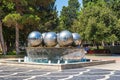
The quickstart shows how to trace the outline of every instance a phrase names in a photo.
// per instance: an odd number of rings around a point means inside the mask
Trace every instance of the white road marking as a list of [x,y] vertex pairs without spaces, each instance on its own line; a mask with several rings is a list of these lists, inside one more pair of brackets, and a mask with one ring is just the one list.
[[3,76],[0,76],[1,77],[5,77],[12,76],[17,74],[19,73],[14,73],[12,74],[7,75]]
[[48,73],[41,75],[37,75],[40,76],[45,76],[51,74],[51,72],[46,72]]
[[35,70],[27,70],[29,71],[21,72],[17,72],[20,73],[26,73],[34,71]]
[[68,76],[67,78],[59,79],[57,80],[67,80],[73,78],[73,75]]
[[3,70],[0,70],[1,73]]
[[66,78],[60,79],[57,80],[68,80],[74,77],[74,76],[78,76],[83,74],[83,73],[91,71],[89,70],[91,69],[87,69],[86,71],[79,72],[79,74],[71,75]]
[[[25,73],[33,71],[34,70],[27,70],[29,71],[21,72],[17,72],[16,74],[16,72],[12,74],[1,76],[0,77],[6,77],[15,75],[19,73]],[[14,68],[16,69],[11,69],[14,70],[19,68]],[[0,71],[5,71],[3,70],[2,70]]]
[[99,80],[105,80],[109,79],[111,75],[114,75],[115,71],[111,71],[110,74],[106,75],[105,76],[105,77],[101,79],[96,79]]
[[32,77],[25,79],[22,80],[34,80],[32,79],[36,78],[36,76],[32,76]]
[[73,78],[73,75],[70,75],[69,77],[62,79],[58,79],[61,80],[67,80]]
[[35,70],[29,70],[25,72],[31,72]]
[[48,72],[42,75],[38,75],[30,77],[31,78],[23,79],[24,80],[32,80],[36,78],[36,77],[45,76],[51,74],[51,72]]
[[80,73],[73,76],[78,76],[84,74],[82,73],[89,72],[91,70],[89,69],[85,70],[87,71],[78,72]]
[[14,73],[12,74],[8,75],[11,76],[18,74],[19,73]]
[[20,68],[14,68],[10,69],[6,69],[4,70],[3,68],[3,71],[9,71],[7,70],[11,71],[19,69]]

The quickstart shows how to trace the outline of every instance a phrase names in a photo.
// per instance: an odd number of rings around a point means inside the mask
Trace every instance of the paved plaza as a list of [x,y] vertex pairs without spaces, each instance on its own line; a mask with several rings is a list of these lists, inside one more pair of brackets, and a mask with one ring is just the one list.
[[35,68],[29,67],[22,67],[15,65],[17,66],[11,66],[0,64],[0,80],[120,80],[120,57],[113,57],[115,56],[111,57],[107,56],[108,57],[102,56],[104,57],[98,56],[100,57],[92,56],[86,56],[86,58],[100,60],[116,60],[116,63],[107,64],[101,65],[92,66],[81,68],[71,69],[67,69],[62,71],[56,70],[57,71],[53,70],[48,70]]
[[120,70],[115,70],[101,69],[91,68],[93,67],[88,68],[84,68],[70,69],[65,70],[61,71],[57,71],[45,70],[32,68],[24,67],[20,67],[10,66],[0,65],[0,80],[120,80]]

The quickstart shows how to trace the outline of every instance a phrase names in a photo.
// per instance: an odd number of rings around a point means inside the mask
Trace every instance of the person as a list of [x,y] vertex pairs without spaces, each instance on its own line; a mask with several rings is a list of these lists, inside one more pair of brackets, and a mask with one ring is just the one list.
[[89,47],[87,46],[86,45],[84,49],[87,53],[89,51]]

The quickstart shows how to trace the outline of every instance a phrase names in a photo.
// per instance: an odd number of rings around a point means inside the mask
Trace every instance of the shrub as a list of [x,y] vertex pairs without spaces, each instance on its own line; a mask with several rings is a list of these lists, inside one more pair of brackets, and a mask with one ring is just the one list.
[[11,51],[6,54],[8,55],[16,55],[16,51]]

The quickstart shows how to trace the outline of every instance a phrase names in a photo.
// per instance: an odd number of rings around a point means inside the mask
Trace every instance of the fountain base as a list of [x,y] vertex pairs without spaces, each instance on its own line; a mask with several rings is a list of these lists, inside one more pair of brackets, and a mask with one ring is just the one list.
[[49,60],[56,63],[56,61],[60,60],[60,62],[63,60],[80,60],[85,56],[86,52],[83,48],[77,49],[79,48],[75,48],[63,47],[58,48],[52,47],[44,47],[46,48],[42,47],[26,47],[27,54],[28,60],[28,61],[33,62],[40,62],[40,60]]
[[4,60],[0,61],[0,64],[3,65],[14,66],[25,67],[29,67],[42,69],[49,70],[59,70],[70,69],[79,68],[91,66],[99,65],[106,64],[115,63],[115,60],[111,60],[103,61],[92,60],[92,62],[82,62],[72,63],[58,64],[52,64],[38,63],[28,62],[24,62],[24,59],[13,59],[15,60],[11,59],[12,60],[8,59],[10,60]]
[[[37,47],[31,48],[33,47],[28,47],[27,49],[26,47],[27,53],[28,56],[24,58],[27,58],[25,59],[21,58],[17,59],[19,58],[15,59],[4,59],[0,60],[0,64],[3,65],[13,66],[26,67],[38,68],[42,69],[51,70],[58,70],[71,69],[84,67],[98,65],[111,63],[115,63],[115,60],[110,60],[104,61],[96,60],[84,59],[85,53],[84,49],[68,48],[43,48]],[[47,61],[47,63],[43,62],[35,62],[38,61],[43,60],[46,59]],[[64,62],[62,64],[62,60],[61,60],[62,58]],[[28,58],[32,61],[27,60]],[[57,63],[52,62],[54,61]],[[84,61],[81,61],[82,60]],[[72,61],[74,62],[71,62]]]

